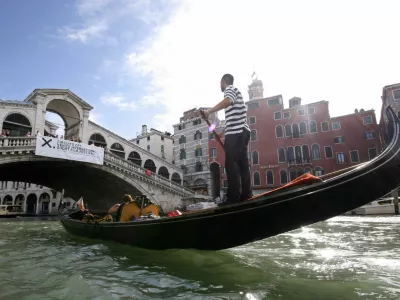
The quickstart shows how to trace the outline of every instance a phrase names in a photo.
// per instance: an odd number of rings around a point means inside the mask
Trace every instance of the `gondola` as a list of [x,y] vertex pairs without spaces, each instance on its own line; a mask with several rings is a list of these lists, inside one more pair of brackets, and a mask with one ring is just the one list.
[[258,195],[246,201],[238,203],[172,217],[164,217],[139,221],[97,223],[92,224],[76,219],[76,213],[63,214],[60,219],[64,228],[73,235],[113,241],[138,247],[156,250],[179,249],[222,250],[261,240],[340,215],[381,197],[400,186],[400,141],[399,136],[400,122],[390,105],[386,110],[389,121],[389,133],[390,143],[378,156],[371,160],[341,173],[336,174],[324,180],[303,186],[294,186],[290,189],[282,188],[274,192]]

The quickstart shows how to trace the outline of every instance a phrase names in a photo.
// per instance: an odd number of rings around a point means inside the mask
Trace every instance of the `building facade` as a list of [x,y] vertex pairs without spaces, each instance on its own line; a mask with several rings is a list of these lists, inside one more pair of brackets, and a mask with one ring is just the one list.
[[[281,186],[305,173],[311,173],[318,176],[335,171],[370,160],[379,154],[381,150],[380,130],[373,110],[357,110],[352,114],[336,117],[331,117],[329,111],[329,102],[325,101],[303,104],[301,98],[295,97],[289,100],[289,108],[284,108],[282,95],[263,97],[262,80],[254,79],[249,88],[249,100],[247,104],[248,123],[251,130],[251,136],[249,144],[249,154],[253,193],[258,194]],[[216,195],[227,188],[226,175],[224,171],[224,153],[212,134],[210,134],[210,154],[213,178],[218,178],[217,166],[219,170],[219,182],[211,184],[214,188],[211,194]]]
[[[194,109],[184,112],[183,117],[180,118],[180,122],[174,125],[174,133],[173,137],[174,141],[173,156],[174,154],[174,164],[181,167],[183,171],[183,182],[185,186],[194,190],[197,194],[210,195],[211,191],[211,180],[209,166],[209,128],[207,124],[199,115],[199,109],[209,109],[207,108],[201,108],[197,109]],[[210,117],[217,126],[219,125],[219,121],[215,113],[210,116]]]
[[[222,199],[224,194],[226,194],[228,184],[227,183],[227,176],[225,166],[225,154],[223,146],[219,143],[214,133],[212,131],[209,135],[209,149],[210,165],[211,187],[211,194],[214,199],[218,197]],[[215,128],[215,132],[220,138],[223,144],[224,142],[224,131],[225,121],[221,121],[219,126]]]
[[[10,181],[0,181],[0,205],[21,205],[25,214],[36,214],[40,215],[53,214],[57,214],[62,193],[56,191],[47,187],[30,183]],[[67,207],[72,207],[75,202],[72,198],[64,198]]]
[[162,132],[152,128],[147,132],[147,126],[143,124],[141,133],[137,135],[138,136],[130,141],[134,143],[146,150],[171,163],[172,163],[174,159],[173,152],[173,146],[174,141],[170,133],[166,132]]

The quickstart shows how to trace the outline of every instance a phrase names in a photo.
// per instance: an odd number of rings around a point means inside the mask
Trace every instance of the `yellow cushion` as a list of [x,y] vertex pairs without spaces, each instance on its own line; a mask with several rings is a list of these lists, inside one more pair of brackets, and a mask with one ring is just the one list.
[[140,215],[140,207],[134,202],[129,202],[131,203],[127,203],[123,206],[119,222],[127,222],[132,221],[133,217],[139,217]]
[[159,215],[159,208],[158,206],[154,204],[151,204],[147,206],[148,207],[143,208],[142,213],[142,215],[146,215],[147,214],[152,213],[157,216]]

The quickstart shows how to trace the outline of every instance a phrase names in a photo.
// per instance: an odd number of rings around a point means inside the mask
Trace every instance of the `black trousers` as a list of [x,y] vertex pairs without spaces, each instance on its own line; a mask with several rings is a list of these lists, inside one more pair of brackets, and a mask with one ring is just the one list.
[[250,132],[244,129],[242,133],[234,134],[229,134],[225,136],[224,146],[225,154],[225,166],[227,174],[228,183],[227,196],[227,202],[236,202],[246,200],[252,196],[250,170],[249,166],[247,148],[250,138]]

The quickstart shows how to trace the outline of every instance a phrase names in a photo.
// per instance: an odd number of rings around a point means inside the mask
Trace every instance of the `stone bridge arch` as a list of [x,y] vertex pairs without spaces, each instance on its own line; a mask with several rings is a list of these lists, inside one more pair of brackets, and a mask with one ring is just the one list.
[[57,99],[53,99],[48,102],[46,107],[46,111],[55,113],[60,116],[64,123],[65,127],[64,131],[64,135],[65,139],[76,138],[80,138],[80,127],[83,116],[78,107],[69,101],[65,100]]
[[24,100],[27,102],[31,102],[36,104],[36,129],[42,134],[44,134],[45,117],[46,111],[55,113],[61,117],[65,124],[64,137],[68,139],[82,140],[84,131],[88,123],[89,111],[94,108],[79,97],[67,89],[36,89]]
[[[65,196],[75,199],[83,197],[85,202],[88,202],[91,210],[95,212],[106,212],[113,204],[121,202],[122,196],[126,193],[136,196],[143,194],[163,205],[164,210],[171,210],[181,204],[181,198],[189,194],[182,186],[177,191],[177,186],[171,186],[171,182],[167,180],[161,182],[160,179],[155,180],[144,173],[140,174],[133,172],[121,166],[114,164],[112,160],[103,165],[99,165],[61,160],[38,156],[31,154],[25,154],[23,155],[6,155],[8,158],[0,160],[0,180],[30,182],[34,184],[43,185],[59,191],[65,188]],[[36,204],[41,205],[40,197],[37,197]],[[27,168],[31,172],[24,172]]]

